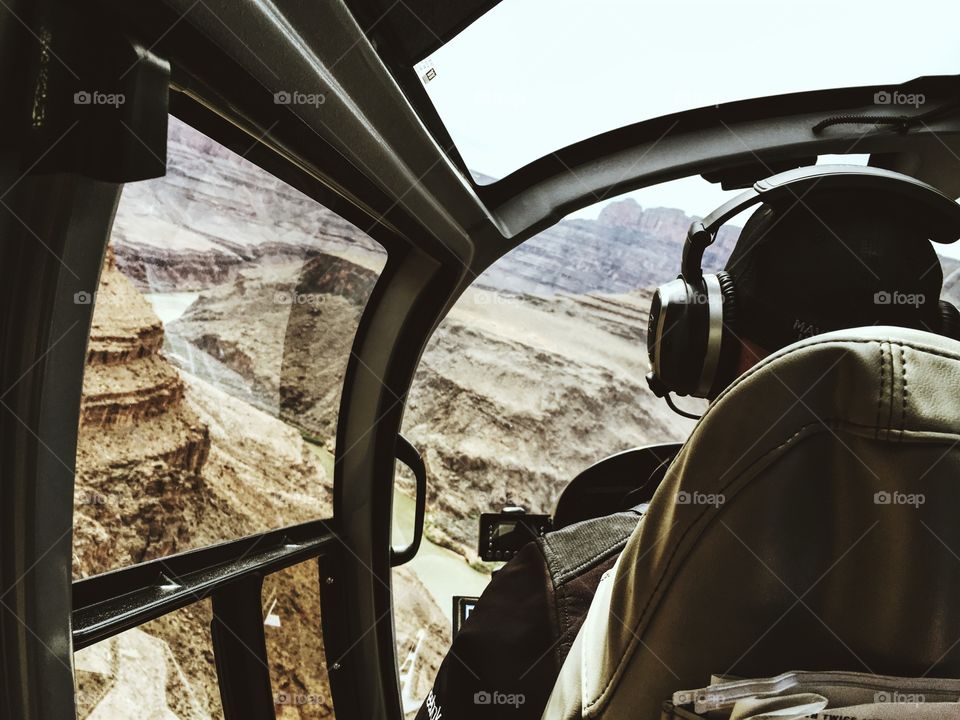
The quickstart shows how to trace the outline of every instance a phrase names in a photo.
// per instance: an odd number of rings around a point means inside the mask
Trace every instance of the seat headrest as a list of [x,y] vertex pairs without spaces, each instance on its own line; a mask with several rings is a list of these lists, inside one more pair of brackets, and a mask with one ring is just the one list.
[[[583,717],[658,717],[660,706],[675,690],[704,685],[712,674],[767,676],[790,670],[855,670],[901,675],[960,676],[960,409],[960,342],[925,332],[893,327],[873,327],[819,335],[776,352],[738,379],[713,402],[674,461],[608,582],[602,584],[557,686],[575,676]],[[569,687],[552,698],[547,718],[572,697]]]

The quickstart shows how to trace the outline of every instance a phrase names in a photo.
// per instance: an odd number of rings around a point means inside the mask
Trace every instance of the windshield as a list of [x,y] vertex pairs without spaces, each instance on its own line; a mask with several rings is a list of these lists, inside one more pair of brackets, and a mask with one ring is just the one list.
[[566,0],[505,0],[415,67],[423,85],[469,169],[480,184],[500,178],[534,160],[570,144],[625,125],[679,111],[743,99],[828,88],[902,83],[922,75],[948,75],[960,72],[960,47],[953,36],[960,17],[960,5],[924,0],[912,3],[907,13],[902,3],[822,0],[776,6],[755,0],[722,3],[688,0],[652,4],[626,0],[594,0],[591,4]]

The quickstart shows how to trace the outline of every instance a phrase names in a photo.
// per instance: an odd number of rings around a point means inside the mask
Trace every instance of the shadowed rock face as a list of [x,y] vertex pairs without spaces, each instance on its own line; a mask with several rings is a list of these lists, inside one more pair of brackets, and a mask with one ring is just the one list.
[[[320,457],[289,424],[171,364],[164,352],[164,325],[128,277],[119,272],[111,249],[104,266],[95,306],[84,382],[75,492],[74,576],[82,577],[200,546],[331,515],[331,483]],[[236,282],[198,301],[193,311],[206,329],[193,347],[215,352],[247,379],[259,373],[261,384],[278,393],[288,312],[295,333],[317,324],[339,338],[324,350],[338,369],[328,380],[339,383],[363,297],[377,277],[372,271],[329,257],[304,266],[300,287],[330,295],[316,307],[276,303],[272,293],[296,287],[299,274],[276,266],[264,280],[237,275]],[[209,633],[210,606],[201,602],[77,654],[80,718],[100,719],[136,706],[138,715],[187,719],[222,717]],[[316,562],[306,562],[264,583],[281,627],[266,627],[274,692],[297,701],[277,705],[278,718],[326,718],[332,713],[319,615],[319,584]],[[409,637],[429,627],[428,640],[417,655],[416,690],[424,693],[439,664],[447,641],[447,621],[415,575],[404,570],[395,575],[395,588],[405,602],[396,619],[398,631]],[[231,341],[228,329],[241,311],[275,333],[242,333]],[[336,403],[318,415],[335,426]],[[259,348],[248,340],[260,337]]]
[[204,482],[201,474],[210,452],[210,430],[184,400],[185,386],[178,372],[160,354],[163,338],[163,325],[142,296],[118,270],[110,251],[102,272],[88,348],[78,442],[74,552],[75,573],[81,575],[144,560],[149,556],[172,551],[202,516],[188,500],[189,493],[202,492]]
[[367,301],[379,274],[345,259],[332,255],[322,253],[311,258],[303,265],[296,288],[298,294],[314,293],[343,298],[362,308]]
[[316,437],[325,440],[334,437],[342,383],[360,314],[378,276],[375,271],[337,256],[320,253],[306,261],[247,268],[233,282],[204,292],[170,328],[170,333],[216,361],[216,365],[201,361],[190,363],[190,353],[178,353],[180,366],[210,381],[220,364],[234,374],[248,401]]
[[317,437],[334,437],[343,381],[360,315],[377,279],[377,273],[340,257],[323,254],[310,259],[301,269],[296,286],[297,297],[307,297],[309,302],[299,303],[291,308],[284,338],[284,356],[279,388],[281,417]]
[[437,330],[423,356],[408,402],[403,431],[424,453],[430,474],[428,510],[432,539],[475,560],[475,538],[479,513],[517,504],[536,512],[551,512],[559,493],[578,472],[608,455],[638,445],[684,439],[692,423],[673,414],[646,388],[644,339],[649,294],[645,293],[610,295],[501,296],[492,304],[486,290],[469,290]]
[[[332,514],[329,457],[343,373],[361,309],[386,258],[382,248],[337,215],[176,120],[171,119],[167,176],[125,186],[114,226],[110,256],[102,274],[85,377],[76,483],[74,576],[83,577],[141,561]],[[311,698],[306,704],[279,704],[278,718],[327,718],[330,702],[319,617],[319,591],[316,564],[309,561],[267,582],[282,626],[267,628],[274,690]],[[166,709],[151,688],[152,707],[139,707],[142,716],[222,717],[209,639],[210,607],[199,602],[140,629],[168,649],[159,655],[150,640],[138,639],[114,647],[142,647],[145,656],[168,658],[165,670],[143,666],[144,677],[185,677],[203,712],[178,701],[167,687]],[[394,575],[394,587],[404,603],[395,620],[403,637],[429,627],[428,641],[418,651],[414,680],[421,695],[436,671],[447,641],[448,621],[415,575],[404,569]],[[117,686],[117,668],[93,658],[80,678],[81,692],[95,701],[81,708],[81,717],[95,717],[104,689]],[[139,292],[182,294],[162,297],[186,312],[166,329]],[[290,364],[284,358],[286,339],[321,330],[328,343],[296,343]],[[129,684],[121,681],[110,708],[129,701]],[[295,386],[307,374],[322,380],[303,394]],[[303,441],[300,427],[319,441],[315,448]],[[138,659],[101,651],[136,667]]]

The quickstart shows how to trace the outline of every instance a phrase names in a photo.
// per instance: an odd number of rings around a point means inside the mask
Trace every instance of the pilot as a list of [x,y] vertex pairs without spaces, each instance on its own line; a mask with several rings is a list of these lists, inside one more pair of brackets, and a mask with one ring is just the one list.
[[725,312],[724,330],[737,342],[733,361],[721,371],[708,397],[713,398],[733,380],[769,354],[796,341],[825,332],[872,325],[894,325],[956,336],[960,321],[954,305],[939,302],[943,281],[941,261],[925,234],[917,231],[913,207],[862,190],[787,199],[785,207],[761,206],[747,222],[725,267],[735,289],[735,322],[729,322]]
[[[877,324],[896,325],[955,335],[960,325],[955,308],[939,301],[943,280],[940,260],[925,234],[917,229],[915,209],[869,192],[850,191],[840,197],[815,191],[777,207],[763,204],[747,222],[724,269],[736,293],[722,315],[729,344],[704,396],[712,400],[734,379],[769,354],[800,339],[828,331]],[[572,525],[529,544],[497,573],[455,639],[417,720],[449,718],[540,718],[561,666],[583,620],[602,574],[610,569],[643,514],[641,507]]]

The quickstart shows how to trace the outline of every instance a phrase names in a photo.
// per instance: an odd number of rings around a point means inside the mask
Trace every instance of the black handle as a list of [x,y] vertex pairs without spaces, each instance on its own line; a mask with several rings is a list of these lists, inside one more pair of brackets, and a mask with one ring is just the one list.
[[406,438],[398,434],[396,448],[396,458],[412,471],[416,480],[416,492],[414,526],[414,531],[412,540],[406,547],[398,550],[391,547],[391,566],[396,567],[410,561],[417,553],[422,539],[424,522],[426,491],[426,474],[425,465],[419,452]]

